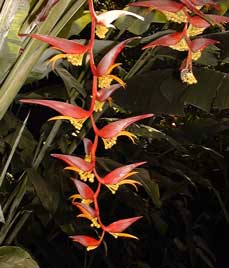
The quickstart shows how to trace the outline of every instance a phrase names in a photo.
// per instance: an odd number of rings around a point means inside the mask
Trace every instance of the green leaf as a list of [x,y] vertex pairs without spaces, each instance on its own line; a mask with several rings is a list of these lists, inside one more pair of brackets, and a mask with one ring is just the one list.
[[165,140],[174,147],[178,150],[182,151],[186,151],[184,147],[181,145],[174,139],[157,129],[146,125],[140,125],[136,124],[130,127],[131,131],[132,132],[138,136],[143,137],[155,139],[160,140]]
[[80,94],[85,98],[86,96],[86,92],[84,88],[82,86],[76,79],[76,78],[72,76],[70,72],[68,72],[68,70],[62,67],[58,66],[56,69],[56,71],[63,81],[65,85],[66,89],[70,96],[72,91],[76,91]]
[[166,17],[161,13],[157,11],[152,12],[147,9],[143,8],[135,7],[128,7],[124,9],[134,13],[135,13],[144,17],[144,21],[142,21],[131,16],[124,16],[120,18],[115,22],[115,26],[121,31],[123,31],[127,30],[132,33],[137,35],[141,35],[142,34],[148,30],[152,22],[157,23],[163,23],[167,22]]
[[228,74],[210,69],[194,67],[193,69],[198,81],[197,84],[188,86],[180,81],[178,75],[176,76],[174,70],[168,69],[159,70],[147,72],[143,74],[134,76],[134,77],[128,80],[127,87],[127,91],[119,91],[115,92],[114,97],[115,102],[123,108],[130,111],[137,113],[153,112],[156,113],[163,113],[184,114],[184,105],[192,105],[207,112],[209,112],[212,106],[222,109],[229,108],[228,82],[229,78]]
[[[0,119],[2,118],[8,108],[23,84],[27,77],[29,73],[35,64],[42,54],[47,45],[36,40],[30,40],[28,44],[22,54],[18,59],[16,63],[11,70],[10,74],[9,74],[4,82],[0,91]],[[45,21],[41,24],[37,33],[42,34],[48,34],[55,36],[59,33],[66,24],[77,11],[82,7],[86,0],[79,0],[74,3],[71,8],[69,8],[70,0],[66,1],[59,1],[51,10],[48,16]]]
[[[59,186],[57,181],[56,184],[57,185],[54,189],[54,185],[52,185],[49,181],[44,179],[35,169],[31,168],[27,170],[28,177],[32,184],[37,194],[37,195],[41,202],[44,208],[48,211],[54,215],[57,210],[58,206],[60,203],[60,193],[58,190],[57,186]],[[57,177],[52,176],[56,178]]]
[[32,259],[32,258],[28,252],[27,252],[23,249],[19,247],[13,246],[4,246],[0,247],[0,267],[3,268],[39,268],[39,267],[36,261]]
[[2,207],[0,204],[0,221],[1,223],[5,223],[5,220],[2,209]]
[[70,30],[68,34],[69,38],[71,36],[80,34],[83,29],[89,24],[91,20],[90,13],[85,13],[87,14],[84,14],[75,20],[72,24]]
[[23,22],[27,16],[29,12],[29,4],[28,0],[8,0],[10,1],[5,1],[4,5],[1,11],[0,28],[0,82],[4,78],[7,73],[16,60],[19,54],[22,45],[22,41],[18,34],[19,31]]
[[10,231],[14,223],[17,221],[21,214],[21,212],[17,212],[23,198],[25,194],[27,187],[27,178],[22,175],[22,178],[14,190],[10,195],[3,207],[3,211],[6,218],[6,220],[5,224],[1,227],[0,232],[0,244],[2,244],[9,233],[11,235],[12,231],[11,233]]
[[158,185],[150,175],[148,171],[144,169],[139,169],[140,174],[133,177],[137,177],[140,182],[141,182],[143,187],[154,204],[157,208],[160,208],[162,204],[160,200],[160,194],[159,187]]

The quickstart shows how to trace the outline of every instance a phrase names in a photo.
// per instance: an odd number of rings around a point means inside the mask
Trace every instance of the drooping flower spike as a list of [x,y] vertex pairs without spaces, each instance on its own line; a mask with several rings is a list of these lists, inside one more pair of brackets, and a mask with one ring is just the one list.
[[124,87],[125,87],[125,83],[119,78],[116,76],[111,74],[114,68],[118,67],[121,64],[119,63],[114,64],[118,56],[127,44],[133,40],[138,39],[137,37],[133,37],[125,40],[121,42],[108,51],[100,61],[97,66],[96,70],[96,74],[98,78],[98,84],[99,88],[107,88],[112,84],[110,83],[114,80],[120,84]]
[[64,52],[64,54],[58,54],[49,60],[52,64],[52,68],[54,68],[54,65],[56,61],[60,59],[65,58],[73,65],[78,66],[82,65],[82,62],[84,54],[89,50],[89,46],[81,44],[71,40],[45,35],[33,34],[20,34],[20,36],[28,36],[33,38],[44,42],[49,44],[55,48]]
[[88,205],[81,203],[76,202],[72,202],[72,204],[78,208],[80,210],[81,214],[77,215],[77,218],[83,218],[87,219],[91,221],[91,225],[89,226],[99,228],[101,227],[99,223],[98,222],[97,214],[95,209],[94,209]]
[[137,221],[143,217],[141,216],[139,216],[137,217],[128,218],[116,221],[112,223],[107,226],[104,226],[103,229],[114,237],[116,238],[120,237],[129,238],[138,239],[138,237],[132,235],[127,233],[124,233],[122,232],[130,226]]
[[153,48],[157,47],[158,46],[164,46],[169,47],[175,50],[182,51],[187,51],[189,48],[187,42],[188,41],[186,37],[187,26],[186,24],[182,32],[177,32],[165,35],[151,42],[143,47],[142,49]]
[[71,202],[75,202],[78,199],[80,199],[82,204],[84,204],[88,205],[92,203],[94,199],[94,193],[93,191],[87,184],[75,179],[72,179],[78,192],[78,194],[71,195],[69,199],[73,201]]
[[132,142],[135,142],[136,136],[130,132],[126,131],[125,129],[132,124],[140,120],[154,116],[154,114],[144,114],[146,115],[141,115],[128,118],[119,120],[115,122],[113,122],[105,126],[101,129],[97,131],[97,135],[101,137],[104,143],[105,147],[105,149],[108,149],[115,145],[118,137],[121,136],[126,136],[132,140]]
[[135,168],[142,165],[146,163],[147,162],[140,162],[132,164],[131,164],[120,167],[115,169],[109,173],[104,177],[100,180],[100,183],[104,184],[114,195],[120,186],[126,184],[128,184],[134,186],[136,189],[136,185],[140,185],[142,184],[138,181],[130,179],[127,179],[131,176],[137,173],[138,172],[132,172]]
[[[187,33],[189,36],[193,36],[198,35],[203,33],[205,29],[209,28],[211,25],[209,22],[202,18],[198,16],[189,16],[188,20],[189,24],[188,31],[187,29]],[[219,25],[219,24],[222,25],[229,22],[229,18],[228,17],[211,14],[207,15],[206,16],[208,17]]]
[[144,1],[136,2],[128,4],[129,6],[144,7],[157,10],[164,14],[166,16],[167,20],[179,23],[182,23],[187,21],[187,17],[184,11],[184,4],[180,3],[170,0],[162,0],[164,1],[156,0],[151,0],[149,1]]
[[77,172],[79,175],[81,180],[85,181],[89,180],[89,182],[94,182],[94,175],[92,172],[93,169],[95,165],[94,163],[90,163],[79,157],[70,155],[58,154],[52,154],[51,156],[61,160],[68,164],[69,166],[64,169],[67,170],[71,170]]
[[61,116],[56,116],[49,119],[49,121],[52,120],[60,120],[58,119],[65,120],[69,120],[72,125],[78,130],[80,130],[81,129],[83,124],[88,117],[89,117],[91,113],[77,106],[68,103],[57,101],[50,100],[36,99],[22,99],[18,101],[22,102],[20,103],[36,104],[44,106],[53,109],[61,114]]
[[85,247],[86,247],[87,251],[93,250],[97,248],[101,243],[102,239],[97,240],[94,238],[89,236],[83,235],[78,235],[74,236],[70,236],[69,238],[71,238],[73,242],[75,242],[79,243]]
[[94,111],[97,112],[101,112],[106,101],[108,101],[111,107],[112,101],[112,100],[110,96],[118,89],[122,86],[119,84],[113,84],[108,88],[104,88],[99,90],[97,93],[95,104]]
[[129,16],[131,16],[141,20],[144,21],[144,17],[141,16],[132,12],[127,11],[123,10],[112,10],[100,14],[96,16],[96,35],[101,38],[105,38],[106,33],[108,32],[109,28],[115,28],[115,27],[112,23],[120,17],[128,15]]

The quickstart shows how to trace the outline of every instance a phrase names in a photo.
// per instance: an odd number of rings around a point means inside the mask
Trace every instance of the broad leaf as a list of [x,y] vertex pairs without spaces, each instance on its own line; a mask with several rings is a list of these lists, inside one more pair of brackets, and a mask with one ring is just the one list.
[[13,246],[4,246],[0,247],[0,267],[3,268],[39,268],[38,264],[37,263],[30,255],[30,254],[23,249],[19,247]]

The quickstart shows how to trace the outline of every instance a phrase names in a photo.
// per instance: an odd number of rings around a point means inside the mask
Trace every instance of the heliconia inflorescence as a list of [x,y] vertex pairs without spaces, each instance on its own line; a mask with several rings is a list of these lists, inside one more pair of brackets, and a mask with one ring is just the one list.
[[[154,114],[145,114],[123,119],[110,123],[99,129],[96,125],[94,118],[94,113],[102,111],[107,100],[111,106],[111,94],[121,87],[125,87],[125,82],[117,76],[110,73],[121,64],[116,62],[117,58],[122,51],[130,42],[140,37],[133,37],[125,40],[117,44],[107,52],[97,64],[94,63],[93,46],[94,48],[95,35],[104,38],[109,28],[116,28],[112,23],[121,16],[131,16],[136,19],[144,20],[144,18],[132,12],[121,10],[114,10],[98,14],[94,10],[93,0],[88,0],[89,9],[91,16],[91,36],[89,42],[85,45],[75,41],[46,35],[32,34],[21,34],[21,36],[25,36],[33,38],[46,43],[62,52],[50,59],[53,69],[56,61],[60,59],[65,59],[73,65],[78,66],[83,65],[83,58],[86,53],[89,57],[91,70],[93,77],[91,105],[88,110],[72,104],[59,101],[38,99],[23,99],[19,101],[23,103],[41,105],[52,109],[61,114],[48,120],[68,120],[79,132],[86,120],[91,120],[92,126],[94,133],[94,141],[84,138],[83,142],[84,144],[85,154],[84,158],[76,156],[64,154],[52,154],[52,157],[62,161],[67,165],[65,169],[75,172],[79,175],[79,179],[72,178],[76,193],[70,196],[73,206],[80,212],[76,217],[86,219],[90,222],[90,226],[97,229],[95,237],[84,235],[74,235],[70,236],[71,240],[84,246],[88,250],[92,250],[101,245],[106,234],[109,234],[116,238],[121,237],[139,239],[135,236],[127,233],[122,232],[142,217],[140,216],[117,220],[109,224],[104,224],[101,219],[100,212],[99,199],[102,187],[107,187],[114,195],[123,184],[132,186],[136,189],[142,183],[130,177],[137,173],[136,168],[145,164],[147,162],[139,162],[119,167],[102,177],[97,173],[96,156],[99,138],[103,141],[105,149],[109,149],[116,143],[119,136],[126,136],[133,142],[137,141],[137,136],[126,129],[132,124],[144,119],[151,118]],[[221,25],[229,21],[227,17],[216,15],[208,15],[203,13],[201,8],[207,6],[218,10],[219,8],[213,0],[181,0],[180,2],[171,0],[149,0],[131,3],[130,6],[142,7],[151,10],[157,10],[163,13],[168,20],[176,23],[183,24],[180,31],[174,32],[163,36],[145,45],[142,49],[152,49],[158,46],[165,46],[178,51],[187,52],[187,56],[181,65],[180,71],[182,81],[188,84],[198,83],[192,71],[192,61],[198,60],[203,50],[207,47],[218,42],[212,39],[195,37],[213,24]],[[96,184],[93,188],[89,185],[93,183]],[[113,80],[118,83],[112,84]]]
[[133,6],[145,8],[152,10],[157,10],[164,14],[168,21],[175,22],[175,23],[184,24],[183,30],[181,31],[165,35],[145,45],[142,49],[152,49],[158,46],[163,46],[171,48],[178,51],[186,51],[188,55],[181,65],[180,70],[181,81],[189,85],[196,84],[197,80],[193,73],[192,66],[192,62],[198,60],[201,56],[204,49],[211,45],[218,43],[218,41],[204,38],[196,43],[202,43],[201,48],[197,49],[193,49],[196,42],[194,38],[198,35],[203,33],[206,29],[213,25],[216,25],[222,28],[224,24],[229,22],[229,18],[228,17],[211,14],[204,14],[201,9],[205,7],[214,9],[220,11],[220,6],[216,4],[216,1],[210,0],[180,0],[180,2],[172,0],[166,0],[162,1],[158,0],[150,0],[146,1],[139,1],[129,4],[129,6]]

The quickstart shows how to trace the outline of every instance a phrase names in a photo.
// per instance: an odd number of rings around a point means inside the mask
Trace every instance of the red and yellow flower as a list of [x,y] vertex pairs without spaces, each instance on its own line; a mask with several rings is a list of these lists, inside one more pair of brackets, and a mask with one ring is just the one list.
[[165,35],[151,42],[143,47],[143,49],[152,48],[154,48],[158,46],[162,46],[169,47],[175,50],[182,51],[188,51],[189,49],[189,47],[187,41],[188,41],[186,37],[187,26],[185,24],[185,26],[182,32],[177,32]]
[[49,60],[52,64],[52,68],[54,68],[54,65],[57,60],[65,58],[73,65],[78,66],[82,65],[83,58],[85,54],[89,49],[89,45],[83,45],[77,42],[70,40],[57,37],[47,36],[49,35],[29,34],[20,34],[20,36],[28,36],[41,41],[49,44],[54,48],[64,52],[65,53],[58,54]]
[[58,101],[49,100],[35,99],[21,99],[20,101],[21,103],[36,104],[48,107],[53,109],[63,115],[59,116],[56,116],[49,119],[49,121],[54,120],[59,120],[59,119],[63,120],[67,120],[78,130],[82,129],[83,124],[91,114],[90,112],[79,107],[71,104]]
[[179,23],[182,23],[187,21],[187,17],[184,11],[184,4],[180,3],[170,0],[158,1],[160,0],[151,0],[147,1],[143,1],[131,3],[130,2],[129,6],[133,6],[150,8],[152,10],[157,10],[164,14],[166,16],[167,20]]
[[60,154],[52,154],[51,156],[61,160],[68,164],[69,166],[66,167],[65,170],[71,170],[77,172],[79,175],[81,180],[85,181],[85,183],[88,179],[90,183],[94,182],[94,176],[93,172],[92,172],[95,165],[92,161],[92,163],[88,162],[81,158],[76,156]]
[[78,180],[74,179],[72,179],[78,192],[78,194],[71,195],[69,199],[73,201],[71,202],[75,202],[78,199],[80,199],[82,204],[86,204],[87,205],[91,204],[94,200],[94,193],[92,189],[86,184]]
[[102,239],[97,240],[94,238],[89,236],[83,235],[74,235],[76,236],[72,236],[68,237],[71,238],[73,242],[75,242],[79,243],[85,247],[86,247],[87,251],[93,250],[97,248],[101,243]]
[[132,172],[135,168],[146,163],[147,162],[140,162],[132,164],[131,164],[120,167],[115,169],[109,173],[104,177],[100,180],[100,183],[104,184],[114,195],[118,189],[121,185],[128,184],[134,186],[137,190],[136,185],[140,185],[142,184],[138,181],[130,179],[127,179],[131,176],[137,173],[138,172]]
[[137,216],[139,217],[135,217],[119,220],[114,222],[108,225],[103,227],[103,230],[107,232],[113,236],[115,238],[121,237],[128,238],[138,239],[139,238],[135,236],[127,233],[123,233],[123,231],[129,227],[131,225],[143,217],[141,216]]
[[91,227],[99,228],[101,227],[99,223],[98,222],[97,214],[96,210],[91,207],[88,205],[76,202],[72,202],[72,204],[78,208],[80,210],[81,214],[79,214],[78,213],[77,218],[84,218],[89,220],[90,222],[91,220]]
[[121,87],[121,85],[119,84],[113,84],[108,88],[104,88],[97,91],[97,95],[96,97],[94,111],[97,112],[102,112],[103,108],[104,105],[106,101],[108,101],[111,107],[112,102],[112,98],[110,97],[115,91]]
[[143,119],[148,118],[153,116],[153,114],[144,114],[146,115],[141,115],[128,118],[119,120],[115,122],[113,122],[105,126],[101,129],[97,131],[97,135],[101,137],[104,143],[105,147],[105,149],[108,149],[115,145],[119,136],[125,136],[129,138],[134,143],[137,136],[130,132],[125,130],[127,127],[136,122]]
[[[203,33],[205,29],[209,28],[211,25],[209,22],[202,18],[198,16],[189,16],[188,20],[189,24],[189,26],[187,30],[187,34],[190,36],[193,36],[198,35]],[[222,25],[229,22],[229,18],[228,17],[211,14],[205,16],[209,17],[208,18],[215,22],[219,25]]]
[[125,83],[119,78],[111,73],[115,68],[121,65],[120,63],[115,63],[116,60],[118,56],[127,44],[131,41],[136,39],[136,37],[132,38],[130,38],[125,40],[121,42],[115,46],[109,51],[108,51],[100,61],[97,66],[96,71],[96,75],[98,78],[98,87],[101,88],[106,88],[110,87],[111,84],[113,80],[114,80],[122,86],[125,87]]

